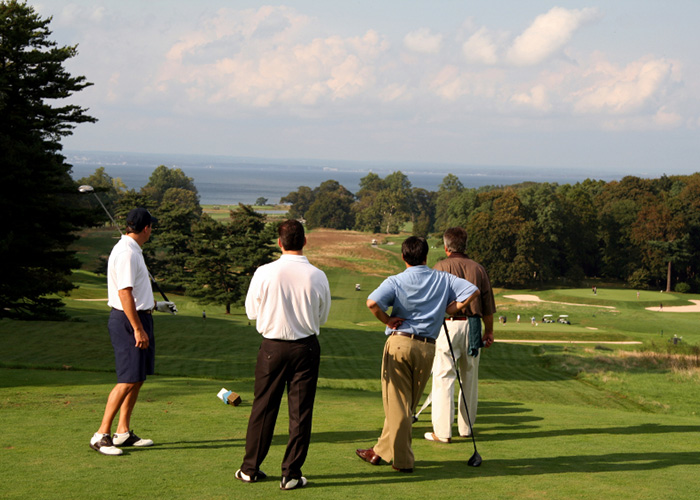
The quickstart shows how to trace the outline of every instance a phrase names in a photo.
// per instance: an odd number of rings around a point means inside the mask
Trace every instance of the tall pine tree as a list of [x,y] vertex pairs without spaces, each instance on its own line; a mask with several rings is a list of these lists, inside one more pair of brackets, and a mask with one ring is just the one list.
[[80,207],[76,184],[70,178],[71,166],[65,163],[60,140],[71,133],[77,123],[97,121],[76,105],[58,105],[59,100],[66,98],[90,85],[83,77],[73,77],[64,68],[64,62],[77,54],[77,46],[60,47],[50,39],[49,18],[43,19],[28,4],[14,1],[0,1],[0,212],[3,218],[0,242],[0,317],[43,319],[63,316],[61,301],[48,295],[70,291],[74,287],[70,279],[71,271],[78,263],[74,253],[67,248],[76,237],[73,233],[89,220],[88,213]]
[[273,242],[277,236],[277,224],[266,224],[264,216],[254,211],[250,206],[239,204],[239,210],[231,211],[229,222],[219,222],[206,215],[194,226],[193,237],[190,244],[191,256],[187,263],[192,272],[192,278],[186,289],[187,294],[195,298],[199,303],[221,305],[225,307],[226,314],[230,313],[231,305],[243,302],[251,278],[256,268],[271,261],[277,249]]

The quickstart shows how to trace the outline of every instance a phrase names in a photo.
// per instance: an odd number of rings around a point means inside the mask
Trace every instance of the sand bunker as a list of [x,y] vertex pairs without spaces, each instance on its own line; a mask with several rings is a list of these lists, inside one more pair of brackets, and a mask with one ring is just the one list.
[[495,339],[494,342],[513,343],[534,343],[567,344],[602,344],[625,345],[643,344],[641,341],[587,341],[565,340],[534,340],[526,339],[528,340],[520,339],[516,340],[510,339]]
[[537,296],[533,295],[505,295],[504,298],[512,299],[514,300],[526,302],[538,302],[558,304],[572,306],[595,307],[610,309],[615,309],[615,306],[608,306],[589,304],[583,304],[562,302],[552,301],[546,301],[541,299]]
[[[578,306],[597,307],[611,309],[615,309],[615,306],[608,306],[588,304],[583,304],[560,302],[542,300],[538,296],[534,295],[523,294],[521,295],[505,295],[504,298],[527,302],[542,302],[560,304],[572,306]],[[700,312],[700,300],[688,300],[693,303],[692,305],[663,307],[664,308],[656,307],[647,307],[646,310],[660,312]]]
[[660,312],[700,312],[700,300],[688,300],[693,303],[693,305],[677,306],[669,306],[671,307],[664,306],[662,310],[660,307],[647,307],[646,310]]

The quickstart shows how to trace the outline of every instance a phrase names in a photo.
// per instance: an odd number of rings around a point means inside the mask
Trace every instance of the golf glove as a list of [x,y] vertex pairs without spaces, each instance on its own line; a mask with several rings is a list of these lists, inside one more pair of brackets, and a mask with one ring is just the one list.
[[174,315],[178,312],[178,310],[176,306],[173,302],[167,301],[160,301],[156,303],[156,310],[159,312],[168,312]]

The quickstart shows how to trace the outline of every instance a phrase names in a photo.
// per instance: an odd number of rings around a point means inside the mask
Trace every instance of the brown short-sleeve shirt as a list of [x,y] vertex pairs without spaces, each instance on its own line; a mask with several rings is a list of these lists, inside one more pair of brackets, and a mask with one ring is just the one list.
[[435,270],[447,272],[469,281],[477,286],[480,291],[480,296],[468,305],[466,311],[467,316],[475,316],[482,317],[492,315],[496,312],[495,298],[492,291],[489,278],[485,268],[465,255],[460,253],[452,253],[449,257],[437,262],[434,267]]

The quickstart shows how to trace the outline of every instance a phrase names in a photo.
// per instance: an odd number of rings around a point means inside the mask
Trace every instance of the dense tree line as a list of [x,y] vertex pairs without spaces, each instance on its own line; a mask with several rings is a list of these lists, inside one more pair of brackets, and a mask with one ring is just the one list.
[[[700,291],[700,278],[697,264],[700,260],[700,173],[687,176],[666,176],[656,179],[644,179],[632,176],[610,182],[587,180],[573,185],[550,183],[524,183],[519,185],[467,188],[452,174],[445,176],[436,193],[412,187],[407,177],[398,171],[383,178],[372,172],[361,179],[359,191],[352,197],[345,194],[342,205],[334,202],[323,212],[312,212],[311,207],[327,204],[321,186],[334,185],[334,192],[347,190],[334,181],[327,181],[314,190],[303,186],[280,200],[290,204],[290,214],[305,218],[310,226],[389,233],[396,233],[410,221],[415,235],[438,235],[449,226],[464,226],[470,234],[469,253],[486,266],[497,286],[531,286],[563,278],[574,284],[587,276],[626,281],[630,286],[682,291]],[[330,218],[319,217],[318,213],[329,214]],[[343,211],[343,218],[332,210]]]
[[[78,180],[77,184],[88,184],[100,191],[99,195],[120,226],[124,227],[124,219],[129,210],[136,206],[147,207],[159,221],[150,240],[144,246],[144,255],[150,271],[162,285],[185,293],[203,304],[223,305],[228,313],[233,305],[243,300],[250,278],[257,267],[272,260],[275,252],[276,224],[267,224],[264,216],[244,204],[230,211],[228,220],[218,221],[203,213],[193,179],[186,176],[182,170],[161,165],[153,171],[147,184],[138,191],[126,189],[120,179],[112,179],[101,166],[93,175]],[[89,197],[84,200],[100,216],[99,225],[112,223],[94,198]]]

